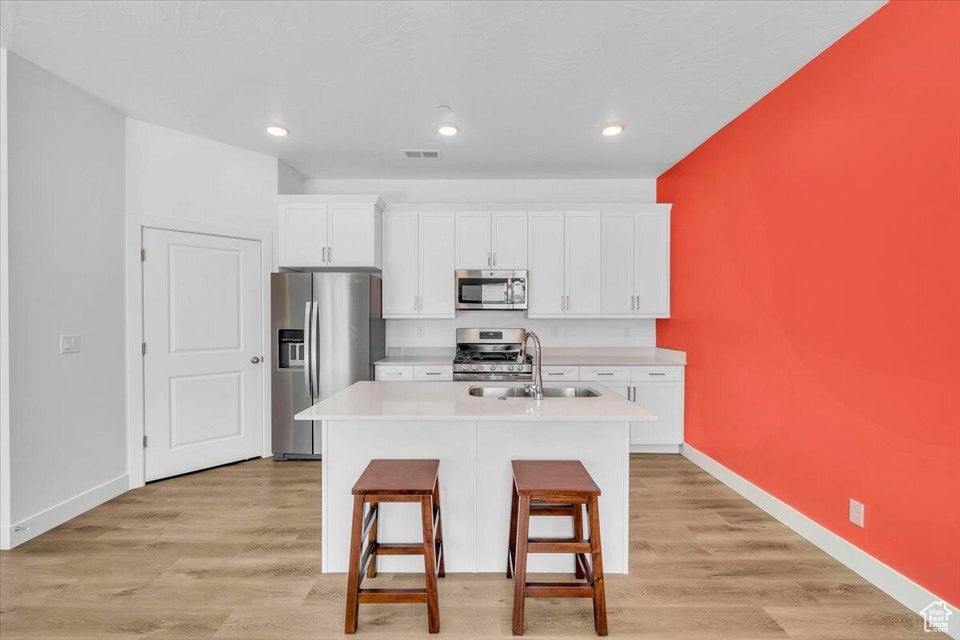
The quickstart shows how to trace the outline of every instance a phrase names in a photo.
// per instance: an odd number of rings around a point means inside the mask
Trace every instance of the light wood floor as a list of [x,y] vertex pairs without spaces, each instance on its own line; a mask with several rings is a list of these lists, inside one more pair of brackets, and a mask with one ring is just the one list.
[[[345,576],[320,574],[320,464],[258,460],[160,482],[128,493],[10,551],[0,553],[0,638],[17,639],[209,638],[310,639],[342,637]],[[631,461],[631,574],[607,576],[610,636],[623,638],[756,640],[779,638],[888,640],[933,637],[923,632],[921,619],[679,456],[639,455]],[[441,638],[510,638],[511,582],[498,575],[449,575],[440,583]],[[533,638],[592,638],[592,608],[587,600],[527,600],[526,636]],[[414,605],[362,606],[358,637],[427,638],[425,611]],[[408,576],[381,576],[372,582],[409,583]]]

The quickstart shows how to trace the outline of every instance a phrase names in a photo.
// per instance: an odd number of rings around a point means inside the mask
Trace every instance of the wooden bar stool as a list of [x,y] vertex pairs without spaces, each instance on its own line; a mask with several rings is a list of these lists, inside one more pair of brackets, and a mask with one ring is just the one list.
[[[507,562],[507,577],[514,580],[513,635],[522,635],[525,597],[592,597],[596,634],[603,636],[607,635],[607,619],[603,576],[598,499],[601,491],[579,460],[514,460],[511,516]],[[582,581],[553,583],[549,582],[528,582],[526,566],[528,553],[574,553],[574,576]],[[573,536],[569,538],[529,538],[529,520],[531,516],[567,516],[573,519]],[[585,504],[589,522],[589,538],[583,538],[583,510]]]
[[[359,604],[376,603],[427,603],[428,629],[431,634],[439,632],[439,616],[437,578],[445,576],[438,472],[440,460],[391,460],[375,459],[370,462],[352,489],[354,500],[345,621],[345,634],[355,633],[357,628]],[[377,557],[381,555],[424,555],[425,589],[392,589],[360,588],[364,575],[373,578],[377,572]],[[382,543],[378,541],[379,504],[388,502],[419,502],[421,507],[422,541],[414,543]],[[366,502],[371,505],[364,514]],[[364,537],[368,542],[362,551]]]

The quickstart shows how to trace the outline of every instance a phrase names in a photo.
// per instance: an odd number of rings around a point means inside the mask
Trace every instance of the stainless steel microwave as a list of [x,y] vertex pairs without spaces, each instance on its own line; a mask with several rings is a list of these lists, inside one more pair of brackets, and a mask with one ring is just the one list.
[[527,287],[527,270],[455,270],[455,281],[456,309],[523,310],[527,309],[528,292]]

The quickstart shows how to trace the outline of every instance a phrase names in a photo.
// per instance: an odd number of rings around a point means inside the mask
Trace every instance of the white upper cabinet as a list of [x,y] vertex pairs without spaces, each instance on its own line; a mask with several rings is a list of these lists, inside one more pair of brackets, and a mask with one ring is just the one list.
[[321,265],[325,262],[328,239],[328,207],[323,204],[302,205],[298,204],[281,204],[280,209],[280,266],[306,266]]
[[331,266],[356,266],[361,267],[380,266],[380,253],[379,212],[374,212],[370,207],[354,205],[329,205],[328,210],[329,223],[328,262]]
[[383,274],[382,306],[384,316],[417,315],[419,291],[419,214],[415,211],[388,211],[383,214]]
[[383,213],[383,313],[386,318],[424,317],[451,318],[455,316],[454,283],[455,227],[454,214],[450,212],[420,212],[413,210],[391,210]]
[[488,269],[492,267],[491,233],[490,228],[491,212],[457,212],[456,217],[456,269]]
[[592,315],[599,314],[601,310],[601,278],[602,270],[601,247],[601,213],[596,211],[565,212],[565,250],[564,273],[565,289],[564,310],[565,314],[581,315]]
[[527,269],[527,213],[523,211],[464,211],[456,213],[456,269]]
[[528,217],[528,313],[529,317],[542,316],[553,316],[562,314],[565,305],[564,270],[564,214],[560,212],[529,212]]
[[603,314],[632,314],[636,307],[634,284],[634,239],[634,214],[630,212],[622,212],[612,213],[604,212],[602,216],[602,260],[601,293],[601,306]]
[[420,296],[418,314],[428,316],[453,317],[455,313],[454,250],[455,230],[454,214],[439,212],[420,212],[419,217],[419,236]]
[[492,266],[498,269],[508,269],[519,270],[528,268],[527,252],[528,248],[527,235],[528,230],[527,213],[522,211],[499,211],[491,213],[491,240]]
[[529,303],[528,316],[533,317],[669,317],[669,216],[671,204],[644,204],[621,210],[598,211],[528,212]]
[[648,213],[636,213],[634,220],[635,268],[634,279],[637,302],[636,313],[647,316],[660,317],[669,317],[670,313],[670,212],[670,205],[656,205],[666,210]]
[[383,203],[378,196],[298,196],[280,196],[279,215],[279,266],[284,267],[348,267],[381,268],[381,215]]

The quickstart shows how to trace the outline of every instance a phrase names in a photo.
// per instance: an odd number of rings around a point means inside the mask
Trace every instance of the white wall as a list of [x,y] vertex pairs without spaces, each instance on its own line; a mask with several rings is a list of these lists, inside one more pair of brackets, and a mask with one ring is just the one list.
[[305,194],[305,181],[303,176],[294,168],[282,160],[277,159],[278,179],[278,193],[283,195],[298,194]]
[[[7,137],[9,286],[9,358],[9,526],[4,532],[4,545],[20,543],[127,489],[124,352],[124,116],[13,53],[7,55]],[[81,353],[62,355],[58,352],[61,333],[81,334]]]
[[141,215],[273,230],[277,220],[276,197],[278,190],[279,168],[276,158],[127,117],[126,124],[126,215]]
[[528,202],[559,203],[610,202],[656,202],[656,179],[538,179],[496,180],[390,180],[312,179],[306,181],[305,192],[309,194],[379,194],[388,205],[404,203],[521,203]]
[[10,498],[9,403],[9,330],[8,253],[8,179],[7,100],[8,93],[7,72],[8,51],[4,48],[0,48],[0,548],[9,548]]
[[656,346],[654,319],[528,319],[523,311],[460,311],[455,319],[395,319],[386,321],[386,338],[389,349],[409,349],[443,347],[453,347],[455,342],[455,330],[459,327],[521,327],[537,332],[544,347],[649,347]]

